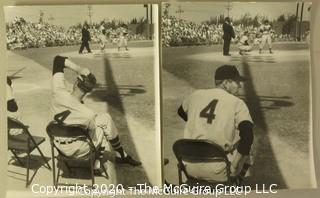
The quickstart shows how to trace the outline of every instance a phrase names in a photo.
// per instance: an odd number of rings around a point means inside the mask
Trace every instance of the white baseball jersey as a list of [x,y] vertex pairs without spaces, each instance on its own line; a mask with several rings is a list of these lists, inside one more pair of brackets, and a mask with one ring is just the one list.
[[56,114],[62,113],[61,117],[65,111],[68,110],[71,112],[66,118],[63,122],[66,124],[81,124],[87,126],[89,126],[90,123],[95,117],[96,116],[94,112],[83,104],[77,99],[71,95],[71,94],[67,89],[65,84],[64,73],[60,72],[58,72],[53,75],[52,86],[53,93],[51,103],[51,108],[53,115],[58,115]]
[[246,104],[242,100],[222,89],[218,88],[213,88],[215,89],[198,90],[193,93],[183,101],[182,107],[189,117],[185,127],[184,138],[191,139],[208,139],[222,146],[226,151],[232,148],[233,144],[239,140],[238,124],[246,120],[253,122]]
[[[6,84],[6,90],[7,102],[11,100],[15,100],[12,88],[10,85]],[[7,116],[18,120],[21,120],[21,116],[20,115],[18,112],[13,112],[7,111]],[[18,135],[22,133],[24,131],[21,129],[10,129],[9,134],[12,135]]]
[[[90,130],[90,137],[92,134],[95,130],[95,119],[96,115],[92,110],[88,108],[77,99],[71,95],[71,94],[66,88],[64,76],[64,72],[58,72],[53,75],[52,84],[52,91],[51,110],[54,116],[68,125],[71,124],[77,124],[87,126]],[[72,144],[55,144],[59,149],[63,153],[68,156],[78,156],[80,157],[86,155],[90,149],[88,144],[81,141],[77,141]],[[65,141],[72,140],[72,138],[56,138],[56,140],[61,141]]]
[[7,101],[14,99],[12,88],[11,89],[10,85],[6,84],[6,93]]
[[243,35],[240,40],[241,41],[239,41],[241,45],[246,45],[246,44],[248,41],[248,37],[245,35]]
[[99,40],[100,45],[101,44],[105,44],[107,41],[106,36],[103,34],[101,34],[98,36]]
[[260,28],[260,32],[261,30],[263,34],[270,34],[271,32],[271,25],[269,24],[265,25],[261,25]]

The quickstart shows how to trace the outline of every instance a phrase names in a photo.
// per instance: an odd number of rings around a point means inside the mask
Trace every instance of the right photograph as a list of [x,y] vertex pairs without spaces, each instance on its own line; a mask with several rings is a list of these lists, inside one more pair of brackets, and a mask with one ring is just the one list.
[[253,189],[302,189],[315,188],[312,152],[310,145],[312,134],[311,78],[310,53],[309,45],[310,37],[311,3],[307,2],[231,2],[171,2],[162,3],[161,33],[162,51],[162,123],[163,167],[164,183],[169,184],[207,185],[214,186],[221,183],[236,186],[249,186]]

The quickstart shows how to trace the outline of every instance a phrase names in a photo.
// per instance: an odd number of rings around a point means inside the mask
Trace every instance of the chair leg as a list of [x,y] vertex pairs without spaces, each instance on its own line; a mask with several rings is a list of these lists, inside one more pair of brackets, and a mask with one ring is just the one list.
[[27,155],[28,155],[27,158],[27,170],[26,183],[26,187],[30,186],[29,185],[29,175],[30,161],[30,152],[28,152]]
[[20,165],[23,166],[24,165],[20,159],[14,151],[10,150],[11,152],[14,156]]
[[179,186],[180,185],[182,184],[182,177],[181,170],[179,164],[177,164],[178,170]]
[[102,167],[104,174],[105,172],[106,178],[108,178],[108,174],[106,168],[105,167],[102,159],[99,160]]
[[36,147],[42,158],[46,164],[48,169],[51,170],[51,168],[48,162],[42,152],[38,146]]
[[56,181],[56,187],[59,183],[60,171],[61,169],[58,167],[57,177],[55,183]]
[[92,187],[94,187],[95,180],[94,177],[94,159],[90,159],[90,168],[92,180]]
[[52,158],[52,162],[53,172],[53,184],[56,188],[57,187],[56,178],[56,174],[55,170],[56,172],[55,165],[55,158],[53,154]]

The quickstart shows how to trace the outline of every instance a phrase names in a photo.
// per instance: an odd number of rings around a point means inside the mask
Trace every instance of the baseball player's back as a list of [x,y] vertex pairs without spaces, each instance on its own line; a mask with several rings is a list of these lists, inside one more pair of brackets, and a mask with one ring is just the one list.
[[215,142],[224,148],[226,151],[232,148],[233,144],[240,139],[239,138],[237,128],[240,123],[245,120],[252,121],[249,111],[245,103],[237,97],[220,88],[213,88],[215,89],[198,90],[196,91],[183,101],[182,107],[187,112],[188,118],[185,128],[184,137],[190,139],[208,139]]

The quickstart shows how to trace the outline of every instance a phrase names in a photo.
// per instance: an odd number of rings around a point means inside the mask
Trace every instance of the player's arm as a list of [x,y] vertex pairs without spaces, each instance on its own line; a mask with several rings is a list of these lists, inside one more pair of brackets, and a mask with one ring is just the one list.
[[178,110],[178,112],[177,112],[180,117],[181,118],[185,121],[189,120],[188,119],[188,116],[186,111],[183,109],[183,105],[181,105]]
[[239,165],[244,163],[244,162],[247,158],[249,155],[253,141],[254,137],[253,132],[253,125],[251,121],[247,120],[245,120],[240,123],[238,127],[239,131],[239,134],[240,138],[238,146],[237,146],[235,155],[233,160],[231,163],[231,174],[232,174],[236,175],[238,170]]
[[64,68],[67,68],[77,73],[78,74],[88,75],[91,72],[88,69],[84,68],[81,67],[67,58],[68,57],[60,56],[59,55],[54,58],[53,73],[53,75],[59,72],[65,73],[64,72]]
[[190,101],[193,94],[192,94],[186,98],[182,103],[180,107],[179,107],[177,112],[181,119],[185,120],[183,121],[188,121],[188,110]]
[[7,83],[6,87],[7,91],[7,110],[10,112],[17,112],[18,110],[18,106],[13,96],[12,86],[11,88],[12,83],[11,79],[7,77]]
[[231,173],[232,175],[236,175],[239,167],[242,163],[243,164],[249,155],[253,141],[254,137],[253,130],[253,122],[250,113],[246,104],[241,100],[240,99],[236,106],[235,115],[235,127],[237,127],[239,134],[240,139],[237,146],[235,155],[233,160],[231,163]]

